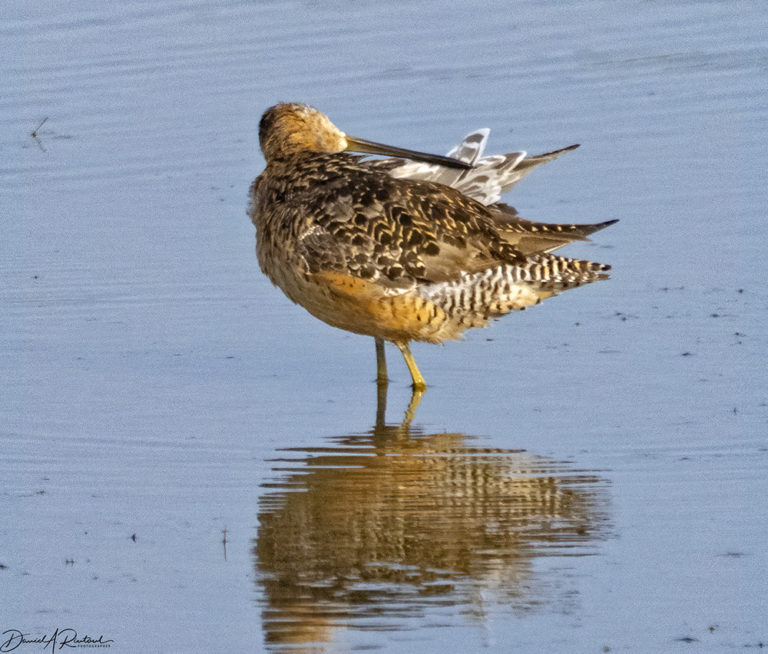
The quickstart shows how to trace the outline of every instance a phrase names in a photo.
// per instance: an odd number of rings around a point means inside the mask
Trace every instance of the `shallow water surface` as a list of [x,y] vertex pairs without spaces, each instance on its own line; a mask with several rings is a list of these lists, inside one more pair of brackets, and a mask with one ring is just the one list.
[[[766,370],[768,296],[760,263],[766,238],[768,138],[766,10],[760,2],[520,2],[446,8],[445,3],[186,2],[109,4],[80,0],[58,7],[10,0],[0,8],[0,150],[0,469],[0,643],[26,653],[43,645],[18,642],[72,629],[119,652],[386,650],[456,651],[740,651],[767,643],[768,389]],[[350,134],[425,151],[445,152],[472,129],[489,126],[491,152],[543,152],[577,142],[583,146],[536,171],[506,198],[526,219],[567,222],[621,221],[562,253],[612,264],[612,279],[569,292],[445,346],[414,345],[413,351],[429,387],[416,410],[400,355],[391,349],[389,394],[377,393],[373,343],[322,324],[284,298],[259,272],[246,207],[248,186],[263,166],[256,133],[260,112],[280,100],[310,101]]]

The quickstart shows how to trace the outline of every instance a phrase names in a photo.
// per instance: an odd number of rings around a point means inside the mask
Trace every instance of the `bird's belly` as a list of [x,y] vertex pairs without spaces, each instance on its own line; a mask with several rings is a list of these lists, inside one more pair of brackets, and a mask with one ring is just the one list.
[[406,342],[412,340],[439,343],[446,339],[458,338],[458,334],[443,310],[435,304],[424,298],[415,290],[405,292],[384,288],[372,282],[344,275],[306,275],[299,273],[294,267],[271,267],[267,276],[282,290],[287,297],[304,308],[315,317],[335,327],[352,332],[392,341]]
[[292,289],[293,293],[286,293],[291,299],[301,305],[316,317],[337,328],[386,340],[404,342],[414,340],[438,343],[448,338],[456,337],[444,333],[447,320],[444,312],[434,304],[411,292],[402,293],[370,295],[364,292],[359,294],[340,293],[332,286],[310,282],[300,289]]
[[539,302],[551,294],[538,292],[525,283],[514,283],[499,270],[465,276],[461,281],[422,285],[406,291],[385,288],[373,282],[341,274],[307,275],[299,273],[295,267],[288,266],[270,270],[269,277],[294,302],[302,306],[314,316],[330,325],[344,330],[387,340],[405,342],[412,340],[439,343],[445,340],[458,339],[466,329],[484,327],[493,319],[513,310],[518,310]]

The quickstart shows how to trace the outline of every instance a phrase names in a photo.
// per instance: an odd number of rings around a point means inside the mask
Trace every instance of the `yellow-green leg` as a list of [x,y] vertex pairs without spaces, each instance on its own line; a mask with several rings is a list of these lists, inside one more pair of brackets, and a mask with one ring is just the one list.
[[385,342],[381,339],[375,337],[375,343],[377,366],[377,411],[376,424],[377,428],[383,428],[385,425],[388,383],[388,378],[385,353]]
[[377,365],[377,384],[388,384],[388,379],[385,351],[385,345],[383,339],[375,338],[376,357]]
[[416,364],[407,342],[397,342],[396,344],[400,350],[407,366],[412,377],[414,391],[422,391],[426,390],[426,384]]

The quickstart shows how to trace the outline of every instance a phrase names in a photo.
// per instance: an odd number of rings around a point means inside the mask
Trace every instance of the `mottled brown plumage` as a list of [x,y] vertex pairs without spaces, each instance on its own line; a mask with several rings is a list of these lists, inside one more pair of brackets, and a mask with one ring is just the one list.
[[[380,379],[386,376],[381,340],[391,340],[401,348],[417,389],[425,386],[407,346],[412,339],[434,343],[457,338],[468,328],[485,326],[489,320],[536,303],[563,290],[605,278],[609,266],[552,255],[551,251],[573,240],[585,240],[587,235],[613,222],[582,226],[535,223],[519,218],[514,209],[495,200],[534,167],[572,148],[527,158],[524,153],[481,158],[486,131],[469,135],[461,147],[452,152],[458,160],[393,148],[344,135],[319,111],[300,103],[279,104],[265,112],[260,125],[260,141],[268,167],[252,184],[250,214],[257,231],[257,251],[261,269],[288,297],[328,324],[376,338]],[[384,161],[367,161],[345,150],[398,156]]]

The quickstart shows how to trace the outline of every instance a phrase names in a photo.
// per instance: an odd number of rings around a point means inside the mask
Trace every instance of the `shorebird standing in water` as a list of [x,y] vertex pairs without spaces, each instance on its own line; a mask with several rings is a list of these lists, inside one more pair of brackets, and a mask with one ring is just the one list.
[[[326,323],[345,330],[374,337],[376,343],[378,382],[387,382],[384,341],[394,342],[403,354],[417,392],[427,387],[408,346],[412,340],[436,343],[459,338],[466,329],[486,326],[490,320],[540,302],[562,291],[608,277],[606,265],[552,255],[550,251],[586,236],[617,221],[588,225],[558,225],[521,220],[513,208],[498,202],[499,197],[534,167],[578,146],[528,158],[524,152],[482,158],[487,129],[470,134],[449,158],[397,148],[345,135],[315,108],[299,103],[282,103],[269,108],[260,120],[259,137],[267,167],[251,186],[250,215],[257,231],[257,251],[260,268],[289,298]],[[367,160],[348,152],[387,155],[397,159]]]

